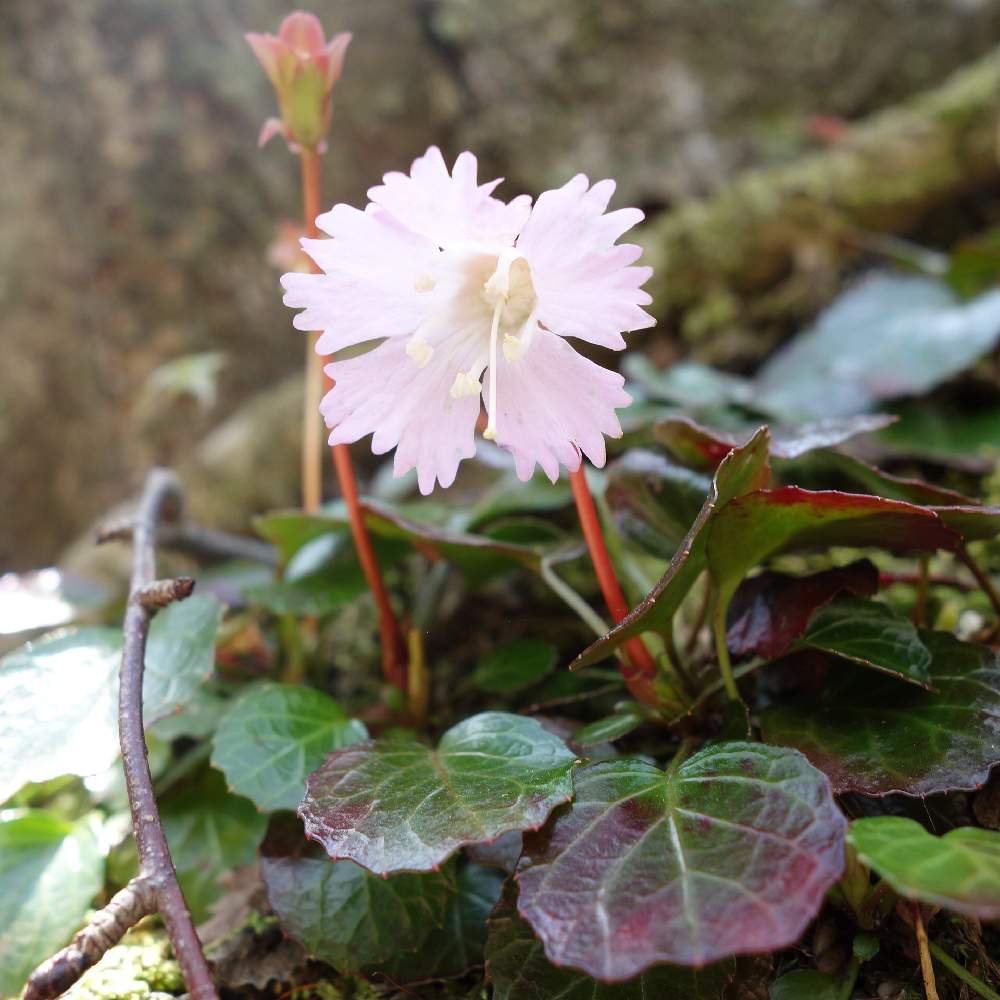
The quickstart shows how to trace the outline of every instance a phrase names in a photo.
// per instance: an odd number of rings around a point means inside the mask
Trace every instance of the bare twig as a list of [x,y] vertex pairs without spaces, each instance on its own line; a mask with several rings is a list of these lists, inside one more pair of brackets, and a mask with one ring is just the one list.
[[927,1000],[939,1000],[928,940],[920,903],[912,903],[912,911],[922,974]]
[[119,730],[124,770],[139,858],[140,874],[80,932],[69,947],[39,967],[29,980],[24,1000],[49,1000],[64,991],[133,925],[144,916],[157,912],[161,914],[192,1000],[217,1000],[217,995],[194,925],[179,885],[158,812],[148,761],[143,724],[142,697],[145,651],[150,622],[155,612],[173,601],[189,597],[194,585],[191,579],[155,580],[155,549],[159,520],[176,518],[180,509],[180,494],[176,478],[165,469],[153,469],[147,480],[132,528],[134,547],[130,594],[124,622],[123,656],[120,673]]
[[[274,566],[278,561],[278,553],[274,546],[257,539],[205,527],[187,521],[180,523],[163,525],[158,534],[158,542],[160,546],[198,558],[209,560],[242,559]],[[104,525],[97,531],[96,540],[99,545],[109,542],[132,540],[134,523],[131,519]]]

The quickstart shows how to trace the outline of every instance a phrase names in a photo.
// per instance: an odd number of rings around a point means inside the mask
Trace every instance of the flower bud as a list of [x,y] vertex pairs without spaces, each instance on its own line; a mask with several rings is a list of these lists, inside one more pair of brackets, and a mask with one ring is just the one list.
[[322,150],[331,120],[331,91],[341,74],[345,53],[352,36],[345,32],[334,35],[327,43],[320,20],[310,13],[295,11],[284,19],[277,34],[247,33],[246,38],[277,93],[281,118],[266,121],[259,136],[261,146],[278,133],[282,134],[292,149],[303,148]]

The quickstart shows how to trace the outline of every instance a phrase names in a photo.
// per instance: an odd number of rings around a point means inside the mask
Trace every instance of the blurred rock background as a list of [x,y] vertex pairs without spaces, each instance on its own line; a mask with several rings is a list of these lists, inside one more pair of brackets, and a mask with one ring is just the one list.
[[[254,146],[259,124],[273,112],[273,94],[243,40],[244,30],[274,30],[291,5],[272,0],[3,0],[0,4],[0,240],[0,570],[43,565],[97,515],[132,492],[152,461],[177,462],[246,402],[299,369],[304,347],[280,301],[276,267],[267,260],[278,220],[297,216],[297,166],[279,141],[260,152]],[[335,98],[333,139],[324,166],[327,199],[362,203],[365,189],[387,170],[401,168],[432,142],[451,156],[466,147],[478,152],[485,174],[507,176],[506,193],[537,192],[579,171],[619,180],[618,201],[659,213],[717,189],[748,165],[780,163],[821,142],[822,124],[836,118],[855,120],[937,83],[1000,42],[1000,3],[987,0],[319,0],[310,6],[331,30],[352,30],[355,36]],[[198,459],[210,468],[217,455],[243,453],[248,486],[277,503],[289,500],[286,470],[299,464],[294,442],[274,438],[233,444],[239,421],[208,437]],[[168,362],[199,352],[218,352],[186,375],[203,388],[202,399],[171,400]],[[298,406],[294,382],[253,405],[283,413]]]

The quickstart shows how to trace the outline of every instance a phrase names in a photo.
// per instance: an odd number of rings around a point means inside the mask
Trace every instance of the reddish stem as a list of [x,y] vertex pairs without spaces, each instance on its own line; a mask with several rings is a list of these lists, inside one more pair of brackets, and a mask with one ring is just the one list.
[[[347,445],[333,445],[332,450],[333,460],[346,510],[357,555],[378,610],[383,669],[386,681],[396,686],[405,693],[407,689],[405,646],[402,633],[393,611],[362,511],[356,479]],[[315,221],[321,210],[320,157],[315,149],[303,149],[301,153],[303,202],[306,236],[313,238],[320,236]],[[332,388],[333,382],[323,371],[322,378],[326,391]],[[314,273],[320,273],[314,261],[311,266]],[[316,353],[317,365],[322,369],[322,362]]]
[[[583,533],[606,605],[616,624],[622,621],[630,612],[609,556],[594,503],[581,461],[580,467],[570,475],[571,486]],[[632,637],[623,644],[629,661],[620,663],[621,672],[631,693],[646,704],[657,706],[658,702],[652,683],[657,671],[655,662],[640,637]]]

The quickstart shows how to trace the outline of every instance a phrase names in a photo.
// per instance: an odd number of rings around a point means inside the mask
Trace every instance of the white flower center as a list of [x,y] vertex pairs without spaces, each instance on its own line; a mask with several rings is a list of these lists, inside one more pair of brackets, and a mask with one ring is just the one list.
[[454,337],[456,331],[467,330],[476,341],[470,356],[468,339],[460,338],[469,369],[456,371],[448,394],[455,400],[480,395],[483,390],[480,378],[485,367],[489,372],[488,408],[489,418],[483,437],[493,441],[496,437],[498,355],[501,348],[508,363],[519,361],[527,348],[531,329],[530,320],[538,302],[528,261],[514,248],[491,249],[471,247],[443,251],[430,272],[417,275],[413,289],[432,297],[433,306],[406,345],[406,352],[418,368],[426,368],[440,345],[450,355],[458,346]]
[[504,250],[498,257],[496,268],[484,284],[482,294],[486,303],[492,307],[488,366],[489,378],[488,424],[483,435],[488,441],[496,438],[498,355],[499,334],[503,331],[503,352],[508,361],[520,360],[526,346],[523,336],[518,336],[538,302],[527,260],[512,248]]

